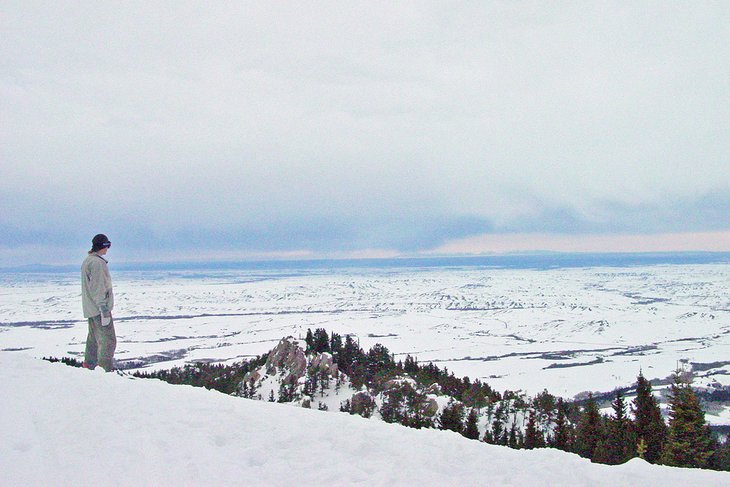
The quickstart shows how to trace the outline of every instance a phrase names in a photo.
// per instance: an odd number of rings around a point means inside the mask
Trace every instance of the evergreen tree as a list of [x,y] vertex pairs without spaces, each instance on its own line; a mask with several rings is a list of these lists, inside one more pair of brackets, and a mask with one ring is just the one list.
[[329,372],[325,370],[317,371],[316,377],[317,376],[318,385],[321,392],[321,396],[324,396],[326,392],[330,386],[330,379]]
[[369,350],[367,355],[369,363],[376,369],[384,369],[389,367],[394,364],[389,350],[380,343],[376,344]]
[[547,425],[553,423],[557,406],[555,397],[546,390],[544,390],[540,393],[538,393],[532,401],[532,405],[534,408],[536,415],[536,428],[542,433],[547,429]]
[[346,335],[344,345],[341,351],[335,358],[339,370],[348,375],[351,383],[354,389],[359,389],[365,385],[371,385],[371,379],[368,374],[368,358],[351,335]]
[[501,401],[494,414],[494,418],[491,425],[490,437],[488,439],[485,435],[485,441],[489,443],[506,445],[507,441],[506,429],[504,423],[506,420],[505,404]]
[[497,442],[497,444],[504,446],[507,446],[509,443],[509,435],[510,431],[506,428],[506,424],[502,431],[502,433]]
[[637,378],[636,396],[633,402],[632,409],[634,416],[633,426],[637,442],[637,447],[643,440],[643,447],[644,451],[643,458],[650,463],[655,463],[659,460],[666,437],[667,433],[667,427],[662,417],[660,407],[655,397],[652,392],[652,388],[650,382],[644,378],[641,372]]
[[439,429],[445,430],[449,430],[461,433],[463,428],[464,417],[465,413],[463,404],[455,401],[451,399],[442,412],[438,421]]
[[564,451],[570,451],[573,443],[573,435],[574,433],[567,416],[566,406],[562,398],[559,398],[556,406],[557,411],[556,415],[554,432],[552,437],[551,446]]
[[352,376],[352,370],[354,363],[361,362],[360,358],[363,356],[363,352],[354,340],[351,335],[346,335],[344,347],[339,355],[335,357],[339,369],[348,375]]
[[576,453],[584,457],[592,459],[597,446],[604,436],[603,427],[600,413],[596,401],[591,393],[589,397],[579,421],[578,428],[576,434]]
[[631,424],[626,413],[626,407],[623,394],[620,390],[615,390],[615,400],[612,402],[613,416],[606,421],[605,430],[607,434],[604,442],[605,454],[605,458],[596,461],[615,465],[624,463],[636,455],[636,445],[635,436],[632,430]]
[[469,413],[466,419],[466,423],[464,429],[463,434],[466,438],[478,440],[479,439],[478,418],[478,414],[476,409],[472,408]]
[[414,377],[418,371],[418,365],[417,360],[409,355],[407,355],[404,362],[403,369],[404,371]]
[[242,385],[238,393],[239,396],[245,398],[251,398],[249,391],[248,383],[245,381],[243,381]]
[[318,383],[317,380],[317,375],[315,370],[307,369],[306,373],[303,390],[303,394],[309,396],[313,398],[317,388]]
[[403,419],[403,415],[402,411],[404,399],[402,388],[394,388],[387,391],[384,395],[384,399],[380,411],[381,417],[385,422],[392,423],[400,423]]
[[601,438],[596,445],[593,454],[591,461],[595,463],[608,464],[610,463],[610,455],[608,447],[606,438]]
[[404,387],[405,409],[405,417],[401,424],[418,429],[423,428],[431,428],[434,426],[432,417],[428,415],[429,402],[424,394],[417,391],[408,384]]
[[[296,388],[296,384],[291,384],[281,383],[279,389],[278,402],[283,403],[292,402],[295,398]],[[273,389],[271,393],[273,396]]]
[[726,471],[730,471],[730,437],[726,437],[724,442],[717,442],[714,446],[714,452],[708,462],[708,467],[715,470]]
[[507,445],[511,448],[516,449],[520,448],[523,442],[523,438],[521,432],[518,433],[516,423],[513,422],[510,429],[507,441]]
[[537,415],[535,411],[531,409],[528,416],[528,421],[525,432],[524,441],[524,449],[531,449],[544,447],[544,439],[537,426]]
[[356,390],[370,383],[368,378],[367,369],[364,357],[358,357],[350,364],[349,369],[349,374],[352,386]]
[[467,406],[480,409],[487,406],[487,398],[484,386],[480,381],[476,380],[462,393],[462,400]]
[[306,335],[305,339],[306,347],[305,353],[309,353],[312,351],[314,343],[313,333],[312,333],[311,329],[308,329]]
[[485,443],[491,444],[495,444],[494,437],[492,433],[489,429],[487,429],[482,439]]
[[330,352],[330,346],[329,337],[325,329],[321,328],[315,330],[313,336],[313,340],[311,350],[314,353]]
[[709,427],[705,422],[704,413],[700,406],[699,399],[689,384],[681,379],[679,374],[675,374],[675,381],[671,387],[669,423],[668,436],[660,460],[662,464],[681,467],[690,467],[703,468],[707,466],[709,458],[713,455],[713,441]]
[[339,334],[332,332],[330,339],[330,350],[333,356],[334,363],[338,363],[339,358],[343,351],[343,343],[342,338]]
[[257,387],[253,378],[249,380],[244,382],[240,393],[241,397],[249,399],[255,399],[257,392]]

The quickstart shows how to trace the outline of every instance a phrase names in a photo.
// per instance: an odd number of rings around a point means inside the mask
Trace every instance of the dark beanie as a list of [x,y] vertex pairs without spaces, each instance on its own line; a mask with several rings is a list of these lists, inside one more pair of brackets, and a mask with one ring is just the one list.
[[105,248],[109,248],[111,245],[111,243],[105,234],[98,234],[93,237],[92,242],[92,252],[95,252],[99,250]]

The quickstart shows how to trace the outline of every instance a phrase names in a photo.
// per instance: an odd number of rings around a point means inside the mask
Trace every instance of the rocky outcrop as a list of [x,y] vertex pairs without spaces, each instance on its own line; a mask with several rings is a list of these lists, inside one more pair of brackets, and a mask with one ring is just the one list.
[[279,343],[270,353],[264,366],[267,375],[284,375],[281,383],[289,385],[297,384],[299,379],[304,376],[307,366],[307,360],[304,351],[293,337],[287,337],[282,339]]
[[267,376],[281,376],[277,379],[284,385],[295,386],[299,383],[299,379],[304,376],[307,366],[307,362],[304,351],[293,337],[287,337],[280,340],[276,347],[269,354],[266,363],[261,367],[246,374],[239,386],[239,391],[243,391],[245,385],[249,388],[254,387]]
[[420,404],[424,415],[428,417],[433,417],[435,418],[439,411],[439,407],[437,402],[435,399],[426,397]]
[[334,361],[332,354],[325,352],[313,356],[307,357],[304,350],[296,339],[290,336],[280,340],[276,347],[270,352],[264,365],[246,374],[239,385],[238,394],[243,397],[265,399],[273,395],[273,399],[285,402],[298,402],[305,407],[311,407],[311,399],[307,394],[307,385],[315,388],[321,381],[330,379],[341,380],[337,365]]
[[407,374],[391,377],[377,388],[377,392],[364,389],[358,392],[353,390],[346,375],[340,372],[332,354],[323,352],[307,356],[299,341],[290,336],[282,339],[268,355],[265,364],[247,374],[239,385],[238,395],[247,398],[284,402],[310,408],[316,403],[320,407],[339,403],[341,409],[365,417],[370,417],[379,413],[383,419],[390,422],[401,421],[405,424],[433,425],[439,413],[439,404],[435,398],[441,391],[437,383],[425,388]]
[[334,363],[334,359],[331,354],[326,352],[322,352],[312,359],[309,367],[314,371],[319,372],[325,372],[331,377],[337,377],[338,373],[338,367],[336,363]]
[[366,391],[361,391],[354,394],[351,399],[351,414],[357,414],[367,418],[371,416],[376,407],[375,399]]

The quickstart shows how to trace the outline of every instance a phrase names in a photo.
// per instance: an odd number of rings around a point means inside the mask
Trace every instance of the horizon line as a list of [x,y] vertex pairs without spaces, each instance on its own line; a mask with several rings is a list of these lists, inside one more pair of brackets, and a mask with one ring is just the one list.
[[[159,267],[163,269],[181,266],[202,269],[209,265],[221,268],[227,265],[246,265],[287,264],[368,262],[409,261],[467,260],[490,259],[570,257],[657,257],[726,257],[730,263],[730,251],[702,250],[652,251],[553,251],[538,251],[491,252],[452,254],[405,254],[390,256],[327,256],[267,258],[207,259],[191,259],[149,260],[131,260],[111,261],[122,270],[141,270]],[[77,264],[53,264],[32,263],[16,266],[0,266],[0,273],[52,271],[65,271],[78,268]]]

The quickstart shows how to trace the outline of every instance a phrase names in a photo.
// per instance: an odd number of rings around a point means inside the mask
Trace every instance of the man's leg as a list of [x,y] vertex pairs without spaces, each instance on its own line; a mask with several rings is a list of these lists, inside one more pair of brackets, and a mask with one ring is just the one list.
[[97,342],[97,338],[95,332],[95,323],[94,318],[88,318],[88,332],[85,351],[84,362],[86,368],[93,369],[97,366],[97,353],[98,349]]
[[105,371],[110,372],[113,367],[113,357],[116,346],[116,338],[113,320],[106,326],[101,326],[101,321],[100,317],[98,323],[95,319],[95,331],[98,347],[98,363]]

